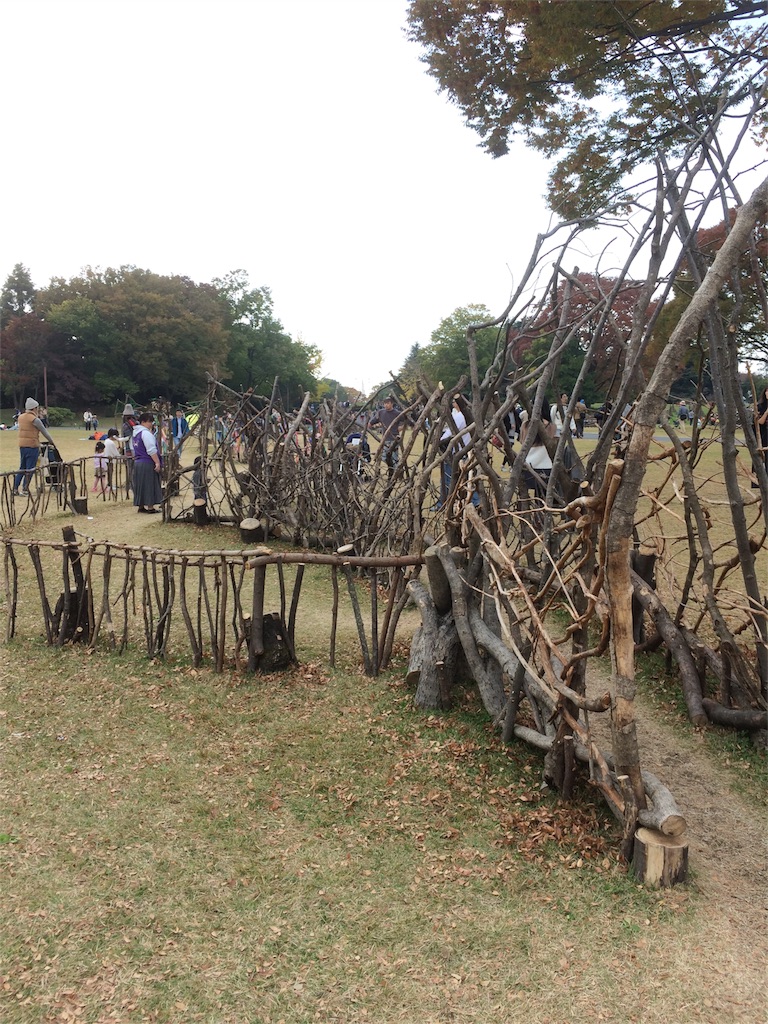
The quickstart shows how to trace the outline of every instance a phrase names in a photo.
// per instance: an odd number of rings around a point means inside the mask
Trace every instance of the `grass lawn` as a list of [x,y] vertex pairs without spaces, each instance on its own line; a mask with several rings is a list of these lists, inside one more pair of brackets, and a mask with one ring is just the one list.
[[[3,649],[1,864],[4,880],[0,1011],[4,1020],[273,1022],[346,1021],[507,1021],[632,1020],[665,1021],[675,1000],[685,999],[689,1021],[724,1019],[709,1012],[704,965],[691,973],[690,949],[708,915],[689,890],[658,893],[642,890],[616,865],[614,828],[586,798],[567,808],[539,789],[539,765],[526,748],[501,749],[471,693],[451,715],[426,717],[413,711],[398,670],[375,682],[350,669],[330,675],[316,662],[285,676],[249,679],[70,649],[52,651],[37,642],[7,644]],[[658,991],[658,971],[663,967],[673,998]]]
[[[540,788],[541,762],[527,746],[502,747],[472,691],[459,691],[453,712],[428,716],[415,711],[404,681],[409,619],[391,672],[374,681],[360,673],[355,643],[341,644],[339,670],[326,668],[328,595],[323,574],[310,578],[299,614],[300,668],[282,675],[255,677],[193,669],[184,656],[151,663],[135,647],[121,655],[46,647],[33,593],[25,591],[18,638],[0,647],[0,909],[0,1020],[10,1024],[140,1022],[228,1024],[307,1024],[311,1022],[433,1024],[569,1024],[573,1021],[725,1024],[766,1019],[765,937],[744,913],[761,895],[745,887],[742,904],[702,898],[694,871],[692,885],[665,892],[645,891],[616,862],[616,828],[586,783],[568,807]],[[92,536],[171,547],[201,548],[214,534],[135,515],[131,507],[97,505],[92,520],[73,522]],[[17,528],[21,536],[58,538],[72,517],[62,514]],[[736,771],[724,768],[717,784],[731,802]],[[15,434],[0,434],[2,466]],[[73,430],[61,442],[87,450]]]

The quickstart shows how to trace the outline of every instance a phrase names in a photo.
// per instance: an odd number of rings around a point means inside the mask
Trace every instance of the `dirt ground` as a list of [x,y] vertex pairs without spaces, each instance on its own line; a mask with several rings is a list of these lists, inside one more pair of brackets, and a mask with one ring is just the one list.
[[[661,710],[639,700],[637,725],[642,767],[655,775],[669,788],[688,824],[686,835],[689,845],[689,887],[705,898],[695,946],[681,950],[682,958],[690,957],[691,970],[701,971],[703,958],[708,989],[715,997],[714,1008],[720,1021],[752,1021],[759,1024],[768,1020],[768,826],[763,808],[736,792],[722,767],[713,761],[701,736],[691,727],[665,722]],[[593,715],[590,724],[602,749],[611,749],[609,718]]]

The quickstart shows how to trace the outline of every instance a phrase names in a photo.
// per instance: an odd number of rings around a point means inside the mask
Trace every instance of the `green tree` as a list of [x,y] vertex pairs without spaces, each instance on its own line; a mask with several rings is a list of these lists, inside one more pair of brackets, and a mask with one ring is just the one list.
[[411,348],[403,364],[398,372],[398,379],[406,396],[411,399],[415,397],[417,393],[417,384],[424,371],[422,365],[423,350],[419,344],[415,343]]
[[235,389],[252,390],[259,394],[270,394],[277,376],[283,399],[288,406],[299,401],[306,390],[314,391],[316,384],[315,375],[321,362],[321,354],[315,346],[291,339],[275,316],[271,293],[268,287],[251,287],[245,270],[235,270],[212,283],[227,305],[231,345],[225,368],[221,371],[223,381]]
[[[49,379],[56,380],[55,368],[49,349],[50,329],[35,313],[26,313],[11,318],[4,324],[0,338],[0,371],[3,392],[17,409],[22,407],[25,397],[34,396],[43,401],[43,378],[50,366],[52,372]],[[55,401],[61,396],[55,387],[49,390],[49,400]]]
[[84,363],[96,394],[81,396],[86,399],[114,400],[129,392],[143,402],[160,394],[174,401],[183,401],[204,391],[207,373],[226,359],[230,344],[228,310],[218,290],[210,284],[198,284],[185,277],[160,275],[133,267],[102,270],[87,268],[82,276],[66,281],[58,278],[39,294],[38,306],[55,329],[57,349],[69,352],[70,358]]
[[320,402],[324,399],[336,398],[339,402],[349,401],[351,397],[347,388],[338,381],[332,378],[324,377],[318,381],[314,390],[313,397]]
[[[42,401],[45,397],[44,382],[50,369],[52,382],[57,380],[63,367],[58,366],[55,352],[51,350],[51,328],[35,311],[37,292],[27,269],[19,262],[5,281],[0,298],[0,307],[2,312],[0,338],[0,377],[3,393],[15,407],[21,407],[25,398],[31,394]],[[67,393],[66,389],[60,391],[54,384],[49,390],[49,399],[56,400]]]
[[[658,149],[674,155],[707,130],[718,105],[725,103],[734,111],[764,88],[766,23],[760,20],[765,5],[757,0],[688,0],[636,3],[631,0],[582,0],[578,2],[529,2],[525,0],[411,0],[408,17],[410,38],[422,45],[429,72],[464,113],[468,124],[481,135],[483,147],[495,157],[507,153],[511,136],[518,135],[557,161],[549,179],[549,204],[568,219],[587,216],[620,197],[624,175],[642,162],[653,159]],[[762,131],[767,127],[763,108]]]
[[4,326],[10,318],[22,316],[33,311],[34,307],[36,291],[28,270],[21,263],[17,263],[5,281],[0,296],[0,315]]
[[[421,370],[432,384],[442,380],[449,388],[463,375],[470,376],[469,359],[467,347],[467,329],[472,325],[489,321],[494,318],[484,305],[472,304],[465,307],[459,307],[449,316],[443,319],[432,333],[430,343],[419,350],[418,356]],[[499,346],[504,345],[504,331],[497,328],[485,328],[475,335],[477,348],[478,362],[482,372],[493,360]]]

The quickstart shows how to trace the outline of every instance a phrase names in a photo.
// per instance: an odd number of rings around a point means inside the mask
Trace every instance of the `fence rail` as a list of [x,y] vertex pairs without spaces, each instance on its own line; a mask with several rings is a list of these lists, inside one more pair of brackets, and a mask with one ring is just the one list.
[[92,465],[94,456],[87,456],[71,461],[38,466],[28,473],[28,495],[14,495],[14,482],[18,471],[0,473],[0,525],[5,529],[13,528],[25,520],[36,521],[48,514],[70,510],[78,515],[87,512],[87,504],[89,499],[99,502],[119,502],[132,500],[130,487],[132,464],[128,459],[109,460],[107,476],[102,487],[95,491],[89,490],[93,483]]
[[[251,671],[270,671],[296,661],[296,635],[302,586],[307,565],[330,566],[332,589],[328,639],[329,665],[335,666],[341,595],[339,572],[344,577],[366,674],[375,676],[390,662],[398,620],[408,600],[407,583],[418,574],[423,558],[419,555],[369,559],[346,554],[275,552],[263,547],[240,550],[169,550],[79,539],[71,526],[64,528],[62,542],[4,538],[5,639],[13,639],[19,630],[19,594],[38,594],[47,643],[52,647],[76,642],[122,652],[132,643],[141,642],[150,660],[186,649],[196,667],[208,662],[218,673],[228,666]],[[268,592],[275,594],[280,610],[265,612]],[[368,590],[369,614],[366,626],[362,598]],[[283,565],[295,565],[292,581],[286,580]],[[267,571],[271,570],[275,578],[268,587]],[[26,552],[30,562],[18,556]]]

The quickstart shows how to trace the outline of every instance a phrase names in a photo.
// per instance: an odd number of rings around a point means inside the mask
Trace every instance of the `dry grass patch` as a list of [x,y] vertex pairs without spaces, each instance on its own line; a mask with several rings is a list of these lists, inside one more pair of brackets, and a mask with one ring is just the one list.
[[692,970],[690,949],[706,918],[688,890],[662,894],[640,891],[615,864],[613,828],[587,802],[567,809],[537,788],[538,766],[527,765],[528,750],[501,750],[469,692],[453,714],[428,718],[415,713],[397,675],[376,682],[351,671],[331,675],[312,663],[289,675],[248,680],[172,665],[15,643],[3,648],[1,869],[4,875],[1,997],[5,1019],[22,1024],[44,1021],[292,1022],[327,1021],[508,1021],[625,1020],[628,986],[640,1020],[662,1021],[682,992],[690,1022],[757,1018],[724,1016],[701,963]]

